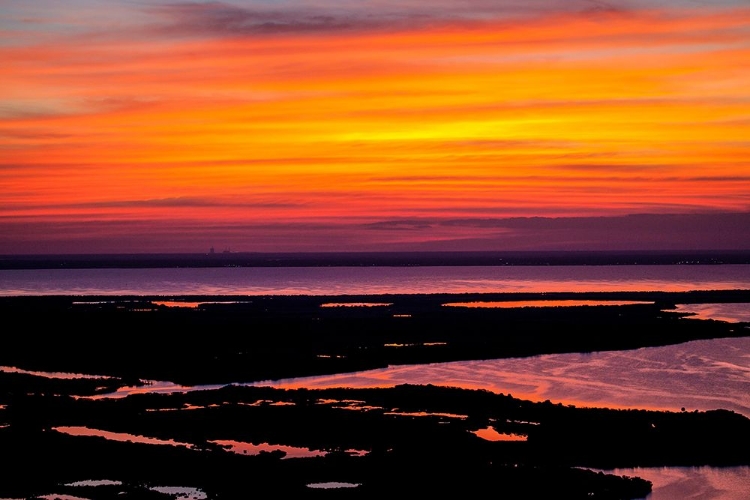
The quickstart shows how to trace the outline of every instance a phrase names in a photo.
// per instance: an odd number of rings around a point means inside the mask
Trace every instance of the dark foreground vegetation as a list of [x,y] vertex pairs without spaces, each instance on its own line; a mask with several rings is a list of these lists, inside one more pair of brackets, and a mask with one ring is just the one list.
[[[142,394],[119,399],[97,397],[122,386],[163,379],[184,384],[225,383],[361,370],[395,364],[633,348],[682,342],[695,339],[748,335],[748,324],[690,319],[671,310],[677,303],[750,302],[748,291],[733,292],[554,294],[540,296],[516,294],[332,297],[21,297],[0,299],[0,311],[7,326],[0,352],[0,365],[32,370],[99,374],[109,378],[54,379],[32,374],[0,372],[0,448],[6,458],[0,483],[0,498],[52,498],[65,495],[86,499],[175,498],[158,486],[192,487],[206,499],[228,499],[273,496],[304,498],[469,497],[487,494],[501,498],[612,499],[644,498],[652,486],[645,480],[593,472],[617,467],[750,464],[750,419],[729,411],[669,412],[577,408],[548,402],[534,403],[488,392],[442,387],[405,385],[389,389],[287,390],[227,385],[220,389],[166,395]],[[552,308],[478,309],[444,307],[450,302],[542,299],[640,300],[647,304]],[[376,307],[322,307],[321,303],[387,303]],[[514,440],[487,440],[474,433],[483,429]],[[311,488],[330,481],[346,488]],[[160,303],[177,301],[194,307],[169,307]],[[316,456],[295,456],[295,450],[303,450]],[[266,448],[248,451],[251,444]]]
[[[748,325],[685,319],[686,314],[671,311],[676,303],[729,302],[750,302],[750,290],[676,293],[634,292],[515,294],[447,294],[358,296],[82,297],[0,297],[0,316],[8,327],[0,354],[0,364],[34,370],[75,372],[170,381],[189,385],[263,380],[358,371],[394,365],[512,357],[550,353],[603,351],[673,344],[690,340],[749,335]],[[445,307],[454,302],[542,300],[644,301],[640,304],[568,307],[490,308]],[[389,304],[375,307],[320,307],[325,304],[358,304]]]

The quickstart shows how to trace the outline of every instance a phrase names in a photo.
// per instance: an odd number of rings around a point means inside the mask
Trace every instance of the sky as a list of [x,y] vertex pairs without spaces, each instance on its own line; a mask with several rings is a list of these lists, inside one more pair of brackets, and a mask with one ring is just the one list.
[[0,0],[0,254],[193,252],[230,251],[631,250],[750,249],[750,5],[747,1],[543,0],[232,0],[220,1],[92,0]]

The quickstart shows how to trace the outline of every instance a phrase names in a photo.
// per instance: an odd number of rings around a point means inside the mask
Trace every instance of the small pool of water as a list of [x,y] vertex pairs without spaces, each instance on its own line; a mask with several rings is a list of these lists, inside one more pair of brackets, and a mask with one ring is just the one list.
[[361,485],[358,483],[340,482],[329,482],[311,483],[307,485],[307,487],[317,489],[324,489],[347,488],[353,488]]
[[319,306],[325,308],[350,307],[385,307],[393,305],[392,303],[363,302],[340,302],[336,303],[324,303]]
[[179,446],[189,448],[194,448],[193,444],[179,442],[172,440],[167,440],[128,433],[114,432],[90,428],[82,426],[60,426],[58,427],[53,427],[52,430],[73,436],[90,436],[101,437],[113,441],[138,443],[143,444],[164,445]]
[[496,442],[523,442],[527,441],[527,436],[522,434],[510,433],[501,433],[495,430],[491,425],[487,427],[473,431],[473,434],[485,440]]
[[312,450],[308,448],[280,445],[273,445],[266,443],[255,444],[251,443],[232,440],[215,440],[209,442],[216,444],[233,453],[245,455],[258,455],[263,452],[280,452],[284,453],[283,458],[300,458],[321,457],[327,454],[325,451],[317,450]]
[[639,301],[619,301],[585,300],[530,300],[526,301],[481,301],[465,302],[447,303],[442,306],[449,307],[484,308],[515,308],[538,307],[567,307],[590,306],[617,306],[639,304],[653,304],[653,302]]

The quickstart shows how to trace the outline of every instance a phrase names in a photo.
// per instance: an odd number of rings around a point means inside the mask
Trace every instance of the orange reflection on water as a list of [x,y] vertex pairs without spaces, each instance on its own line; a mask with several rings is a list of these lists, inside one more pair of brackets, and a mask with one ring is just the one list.
[[427,346],[440,346],[447,345],[447,342],[418,342],[416,343],[390,343],[384,344],[384,347],[406,347]]
[[414,412],[406,412],[393,411],[389,412],[385,412],[384,415],[408,416],[409,417],[436,417],[443,418],[464,420],[468,418],[468,415],[457,414],[449,413],[427,412],[422,411]]
[[111,379],[115,377],[86,374],[63,372],[50,372],[27,370],[15,367],[5,366],[0,366],[0,372],[24,374],[29,375],[54,379],[83,379],[81,378],[90,379]]
[[675,310],[678,312],[685,312],[695,314],[690,318],[701,319],[711,319],[719,321],[736,322],[750,322],[750,303],[703,303],[701,304],[678,304]]
[[193,444],[179,442],[172,440],[166,440],[144,436],[125,433],[106,431],[80,426],[60,426],[51,428],[55,431],[74,436],[89,436],[102,437],[106,439],[114,441],[161,445],[165,445],[180,446],[189,448],[193,448]]
[[171,307],[192,308],[196,308],[202,304],[202,302],[193,302],[171,301],[154,301],[153,304],[157,306]]
[[615,306],[639,304],[653,304],[653,302],[641,301],[608,301],[586,300],[530,300],[528,301],[485,301],[465,302],[449,303],[443,304],[443,306],[452,307],[487,308],[509,308],[532,307],[564,307],[587,306]]
[[[74,396],[77,398],[97,400],[95,399],[101,399],[120,398],[135,394],[168,393],[185,393],[195,389],[194,387],[181,385],[166,381],[148,381],[145,385],[139,386],[125,386],[118,388],[115,392],[106,394],[101,394],[90,396]],[[205,390],[218,389],[224,386],[217,384],[215,385],[204,385],[200,387]]]
[[[607,361],[596,361],[596,356],[576,354],[477,361],[460,361],[427,365],[395,365],[385,368],[359,372],[255,382],[250,385],[275,387],[285,389],[320,389],[340,387],[375,388],[390,388],[403,384],[432,385],[470,390],[487,390],[500,394],[507,394],[519,399],[553,404],[580,407],[606,407],[616,409],[629,409],[662,410],[667,408],[647,398],[640,397],[641,391],[650,392],[639,385],[637,389],[622,386],[622,380],[601,378],[600,372],[614,373]],[[570,357],[574,361],[554,361],[564,356]]]
[[208,302],[204,301],[203,302],[189,301],[152,301],[152,304],[156,306],[172,307],[191,308],[195,309],[203,305],[212,304],[234,304],[251,303],[246,301],[212,301]]
[[351,303],[324,303],[319,306],[325,308],[342,307],[382,307],[394,305],[391,303],[386,303],[364,302],[353,302]]
[[514,441],[523,442],[528,440],[526,435],[511,433],[498,433],[492,426],[488,426],[485,428],[472,431],[472,433],[483,439],[490,441],[507,441],[512,442]]
[[279,445],[272,445],[268,443],[255,444],[251,443],[231,440],[215,440],[210,442],[218,445],[233,453],[247,455],[257,455],[263,452],[276,452],[280,451],[284,453],[284,458],[298,458],[319,457],[326,456],[325,452],[317,450],[311,450],[307,448]]

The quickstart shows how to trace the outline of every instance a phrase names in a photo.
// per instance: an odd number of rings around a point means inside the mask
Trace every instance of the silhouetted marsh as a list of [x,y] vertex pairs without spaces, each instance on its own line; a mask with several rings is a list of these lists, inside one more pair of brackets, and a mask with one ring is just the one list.
[[[537,300],[543,297],[451,295],[360,297],[255,297],[222,304],[210,297],[135,297],[79,303],[69,297],[2,299],[0,309],[8,324],[24,324],[23,332],[9,333],[0,363],[31,372],[0,373],[0,446],[11,460],[6,467],[0,497],[15,498],[71,495],[96,500],[116,498],[171,498],[177,490],[210,500],[268,494],[315,498],[322,495],[353,498],[378,498],[394,495],[476,495],[492,490],[509,496],[571,498],[642,498],[651,488],[647,481],[581,469],[681,465],[746,465],[750,463],[750,419],[727,410],[671,412],[579,408],[547,401],[535,403],[487,391],[405,384],[387,389],[279,389],[221,384],[316,374],[349,372],[380,366],[564,352],[585,352],[677,343],[695,339],[748,335],[747,325],[708,320],[684,321],[688,314],[672,310],[676,303],[748,302],[748,291],[733,293],[649,293],[545,295],[550,300],[639,300],[647,304],[503,309],[448,308],[441,304],[460,301]],[[213,383],[217,388],[169,394],[142,393],[119,399],[82,398],[149,380],[166,380],[184,384]],[[107,378],[44,378],[33,370],[99,374]],[[378,307],[319,307],[324,303],[382,302],[390,305]],[[172,300],[199,303],[195,308],[167,307]],[[41,471],[33,484],[24,478],[27,470]],[[306,450],[293,457],[290,450]]]

